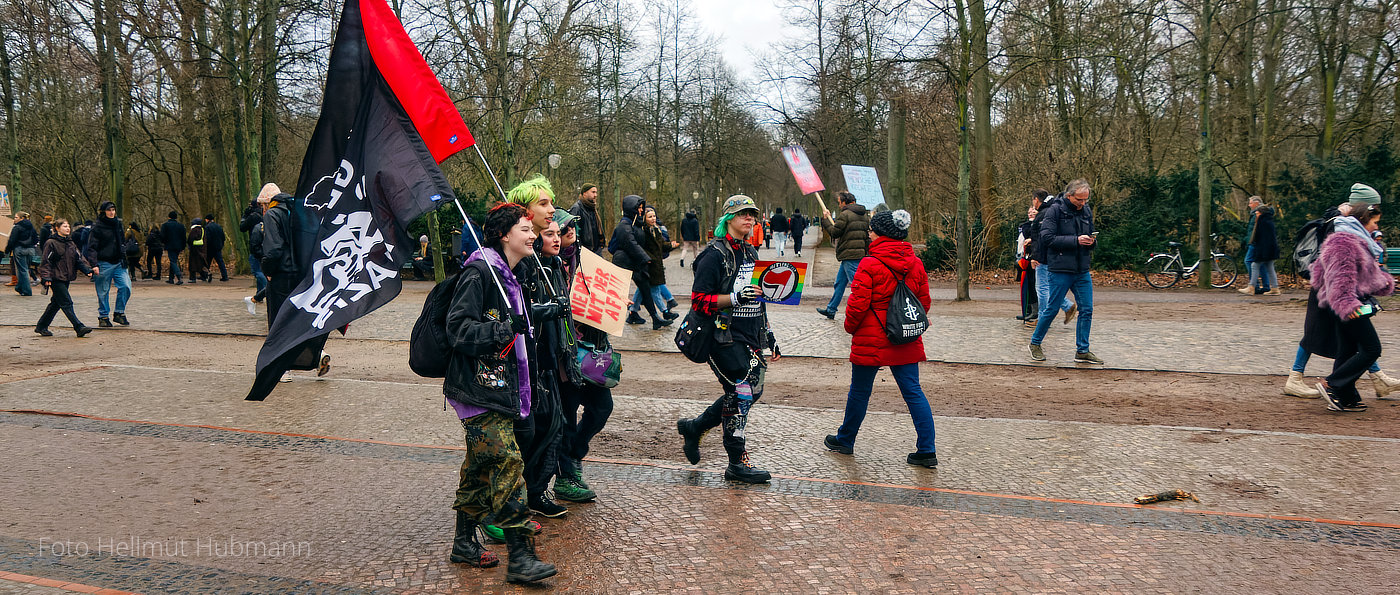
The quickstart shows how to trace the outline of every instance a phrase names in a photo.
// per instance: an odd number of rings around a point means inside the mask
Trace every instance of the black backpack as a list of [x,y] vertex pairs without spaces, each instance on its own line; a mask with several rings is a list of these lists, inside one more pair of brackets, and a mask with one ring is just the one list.
[[887,305],[887,314],[884,326],[885,334],[890,343],[897,345],[910,343],[918,339],[929,328],[929,319],[926,311],[914,293],[888,264],[877,258],[875,259],[886,267],[896,279],[896,286]]
[[1295,246],[1293,256],[1293,260],[1296,273],[1304,279],[1310,279],[1310,266],[1318,257],[1323,242],[1333,230],[1333,218],[1310,220],[1301,227],[1295,236]]
[[[452,350],[451,343],[446,325],[446,318],[462,272],[458,272],[437,285],[429,292],[420,315],[413,325],[410,338],[409,364],[412,371],[420,376],[431,378],[441,378],[445,377]],[[485,265],[483,261],[475,261],[467,266],[474,266],[478,263]]]
[[249,232],[249,251],[251,256],[261,261],[264,255],[263,245],[264,233],[263,221],[259,221]]

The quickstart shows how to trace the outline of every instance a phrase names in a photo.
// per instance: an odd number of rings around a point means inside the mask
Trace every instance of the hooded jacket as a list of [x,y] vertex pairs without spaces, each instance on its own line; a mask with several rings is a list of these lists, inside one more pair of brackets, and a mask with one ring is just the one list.
[[44,246],[39,271],[41,279],[48,281],[70,282],[76,279],[79,271],[85,274],[91,274],[91,267],[81,254],[72,236],[62,236],[55,233]]
[[1366,240],[1350,233],[1334,232],[1323,242],[1318,259],[1311,265],[1311,282],[1316,291],[1318,305],[1343,318],[1361,306],[1361,300],[1366,297],[1391,295],[1394,291],[1395,278],[1383,269],[1366,244]]
[[[521,418],[528,417],[531,406],[530,372],[534,346],[529,334],[517,335],[512,331],[511,314],[526,316],[523,291],[516,277],[495,250],[485,249],[474,253],[462,271],[448,311],[446,324],[452,347],[443,386],[444,395],[460,406],[454,407],[464,419],[488,411]],[[508,304],[496,287],[488,267],[495,270],[495,275],[503,284],[512,302]]]
[[87,251],[84,255],[89,261],[100,263],[118,264],[124,262],[125,254],[123,247],[124,241],[124,230],[119,218],[109,218],[105,216],[106,208],[115,207],[115,203],[106,200],[99,206],[97,219],[93,226],[88,239]]
[[596,210],[596,204],[591,207],[580,200],[567,210],[578,219],[576,225],[577,242],[595,253],[600,253],[603,241],[601,227],[601,222]]
[[273,199],[278,203],[264,213],[262,221],[264,228],[262,253],[263,257],[261,263],[264,273],[270,276],[281,274],[295,275],[298,271],[294,252],[292,218],[286,202],[291,200],[291,196],[281,192]]
[[1252,212],[1250,228],[1250,234],[1248,244],[1254,247],[1253,261],[1260,262],[1271,261],[1279,258],[1280,252],[1274,217],[1274,208],[1262,205]]
[[21,219],[12,229],[5,251],[11,252],[18,248],[32,248],[36,246],[38,240],[36,231],[32,222],[28,219]]
[[865,207],[857,203],[852,203],[842,207],[839,213],[835,215],[832,223],[823,218],[821,222],[822,227],[836,242],[837,259],[840,261],[859,260],[866,256],[869,240],[867,233],[869,226],[869,216]]
[[687,212],[681,224],[681,235],[682,241],[689,241],[698,242],[701,238],[701,233],[699,220],[695,213]]
[[164,244],[164,249],[168,251],[178,252],[183,251],[186,245],[186,231],[184,226],[178,221],[174,219],[168,219],[161,227],[161,234]]
[[214,221],[206,220],[204,227],[204,234],[205,244],[207,251],[210,255],[221,253],[226,241],[226,235],[221,226]]
[[844,323],[845,330],[852,335],[850,360],[853,364],[865,366],[891,366],[922,362],[926,359],[922,337],[906,344],[894,345],[889,342],[884,331],[888,305],[900,278],[912,290],[926,311],[931,307],[928,275],[909,242],[880,236],[870,243],[869,256],[861,260],[853,279],[851,292],[848,299]]
[[642,217],[636,213],[638,208],[643,202],[643,198],[635,195],[628,195],[622,199],[622,216],[614,230],[609,246],[613,256],[613,263],[618,266],[635,272],[645,271],[650,259],[643,247],[645,233],[641,225],[634,225],[633,220]]
[[660,227],[644,226],[643,231],[644,236],[643,247],[650,259],[648,266],[649,280],[651,285],[662,285],[666,284],[665,268],[663,259],[667,257],[672,250],[670,242],[665,239]]

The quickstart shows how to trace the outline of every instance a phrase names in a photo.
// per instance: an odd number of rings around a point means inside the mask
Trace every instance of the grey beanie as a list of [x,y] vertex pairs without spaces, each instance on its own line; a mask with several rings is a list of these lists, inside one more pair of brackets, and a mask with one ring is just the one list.
[[1378,192],[1373,188],[1367,185],[1359,183],[1354,183],[1350,190],[1348,202],[1362,202],[1370,204],[1381,204],[1381,198]]
[[870,229],[880,236],[888,237],[893,239],[902,240],[906,239],[911,221],[911,215],[903,209],[891,211],[887,210],[875,213],[870,222]]

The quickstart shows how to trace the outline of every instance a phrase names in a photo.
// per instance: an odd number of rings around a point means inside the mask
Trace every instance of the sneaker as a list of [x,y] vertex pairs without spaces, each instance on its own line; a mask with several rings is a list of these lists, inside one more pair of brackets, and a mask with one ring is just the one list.
[[1038,322],[1034,317],[1030,319],[1024,319],[1023,325],[1027,328],[1035,328]]
[[1243,287],[1239,289],[1238,288],[1238,292],[1245,295],[1254,295],[1255,291],[1253,287]]
[[750,462],[748,453],[747,452],[742,455],[741,461],[734,463],[730,463],[726,468],[724,474],[725,480],[735,481],[753,484],[766,483],[771,480],[771,474],[764,470],[754,467]]
[[596,493],[589,489],[581,485],[572,476],[561,476],[556,479],[554,487],[555,497],[562,500],[579,503],[590,502],[597,498]]
[[130,324],[124,313],[118,312],[113,314],[112,320],[118,324],[125,326],[129,326]]
[[1078,363],[1097,364],[1101,365],[1105,362],[1100,358],[1091,353],[1093,352],[1085,351],[1076,353],[1074,361]]
[[541,494],[529,502],[529,507],[532,512],[539,514],[548,518],[558,518],[564,516],[568,511],[568,509],[558,504],[551,499],[548,494]]
[[663,314],[663,317],[667,320],[674,320],[679,318],[679,314],[673,311],[668,311]]
[[1342,412],[1363,412],[1368,410],[1368,406],[1359,400],[1353,403],[1345,404],[1340,405]]
[[49,337],[53,336],[53,333],[49,329],[45,327],[46,328],[35,328],[34,332],[42,336]]
[[1327,385],[1325,381],[1320,381],[1315,385],[1321,397],[1326,403],[1327,409],[1333,411],[1343,411],[1343,409],[1336,399],[1331,389]]
[[1273,288],[1264,292],[1263,295],[1273,296],[1277,296],[1281,295],[1281,290],[1277,288]]
[[849,455],[853,454],[853,448],[843,445],[837,440],[837,436],[833,435],[827,435],[824,439],[824,444],[828,450],[841,454]]
[[[487,543],[496,544],[501,544],[505,543],[504,534],[504,530],[493,525],[483,524],[479,526]],[[540,535],[543,531],[542,525],[536,521],[531,520],[526,522],[525,529],[533,535]]]
[[1062,323],[1066,325],[1073,321],[1077,315],[1078,311],[1077,304],[1072,304],[1070,308],[1065,311]]
[[317,377],[325,376],[329,372],[331,356],[323,352],[322,353],[317,368]]
[[99,327],[104,328],[109,328],[114,327],[109,317],[99,317],[98,320]]
[[638,325],[639,324],[645,324],[646,320],[639,316],[638,312],[630,312],[628,316],[625,321],[628,324]]
[[243,300],[250,315],[257,315],[256,306],[252,296],[244,296]]
[[704,433],[702,432],[695,432],[692,428],[692,421],[683,419],[677,420],[677,428],[678,432],[683,438],[683,453],[689,463],[693,465],[699,463],[700,459],[699,445]]
[[284,383],[289,383],[292,381],[289,373],[285,373],[279,378],[279,382]]
[[938,462],[936,453],[916,453],[907,454],[906,461],[908,464],[930,468],[936,468]]
[[1046,359],[1041,345],[1035,344],[1029,344],[1029,350],[1031,359],[1035,361],[1045,361]]
[[834,320],[835,312],[829,311],[822,308],[816,308],[816,312],[824,316],[829,319]]

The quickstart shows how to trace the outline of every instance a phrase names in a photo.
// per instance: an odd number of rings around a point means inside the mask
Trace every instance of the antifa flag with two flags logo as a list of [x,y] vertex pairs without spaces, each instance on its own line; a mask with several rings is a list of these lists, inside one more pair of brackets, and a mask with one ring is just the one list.
[[301,278],[273,321],[257,359],[257,374],[246,400],[263,401],[288,369],[313,369],[330,330],[339,328],[391,301],[402,290],[398,275],[414,244],[406,230],[409,223],[455,196],[437,164],[475,143],[457,109],[385,0],[347,0],[332,49],[321,114],[305,155],[292,204],[296,264]]

